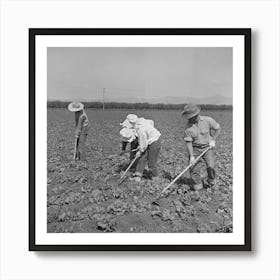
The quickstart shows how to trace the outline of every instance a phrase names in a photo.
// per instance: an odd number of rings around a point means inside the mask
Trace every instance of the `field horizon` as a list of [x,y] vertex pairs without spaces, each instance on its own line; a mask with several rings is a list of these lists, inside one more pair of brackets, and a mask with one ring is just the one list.
[[[148,102],[140,103],[136,103],[114,102],[104,102],[88,101],[79,101],[82,102],[85,106],[85,108],[103,109],[103,105],[105,110],[106,109],[148,109],[171,110],[182,110],[185,104],[188,104],[186,103],[177,104],[151,103],[146,103]],[[200,106],[202,110],[231,110],[232,112],[233,106],[231,105],[221,104],[217,105],[213,104],[196,104]],[[61,101],[55,100],[57,101],[47,101],[47,108],[67,108],[68,104],[72,102],[73,101]]]

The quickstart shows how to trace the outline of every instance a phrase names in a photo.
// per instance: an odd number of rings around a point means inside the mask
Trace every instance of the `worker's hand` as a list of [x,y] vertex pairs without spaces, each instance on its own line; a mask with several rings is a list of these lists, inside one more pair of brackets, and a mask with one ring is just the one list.
[[190,164],[193,164],[195,160],[195,158],[196,157],[192,156],[190,158]]
[[137,151],[136,156],[137,158],[141,156],[141,151]]
[[215,140],[211,140],[209,143],[209,147],[211,148],[215,147]]

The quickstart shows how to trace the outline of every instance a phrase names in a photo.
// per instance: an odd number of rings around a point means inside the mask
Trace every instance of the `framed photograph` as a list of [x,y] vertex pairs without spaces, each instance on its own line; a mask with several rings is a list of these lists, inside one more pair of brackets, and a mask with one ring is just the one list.
[[238,29],[29,29],[29,250],[34,251],[118,251],[251,251],[251,29]]

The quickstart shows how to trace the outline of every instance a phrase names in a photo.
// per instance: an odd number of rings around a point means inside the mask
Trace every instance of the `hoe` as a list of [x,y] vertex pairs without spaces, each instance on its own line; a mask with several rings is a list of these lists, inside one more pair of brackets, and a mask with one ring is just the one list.
[[126,179],[126,175],[127,173],[138,158],[138,156],[135,156],[135,157],[131,162],[121,177],[119,181],[118,185],[122,184],[125,179]]
[[75,144],[74,151],[73,160],[75,161],[77,157],[77,150],[79,138],[77,136],[75,139]]
[[176,176],[176,178],[171,181],[173,182],[170,182],[168,186],[164,188],[152,203],[153,204],[160,205],[157,202],[157,201],[163,193],[173,185],[184,173],[200,159],[210,148],[211,150],[211,147],[209,147],[205,149],[194,161],[195,162],[193,162],[186,167],[180,174]]

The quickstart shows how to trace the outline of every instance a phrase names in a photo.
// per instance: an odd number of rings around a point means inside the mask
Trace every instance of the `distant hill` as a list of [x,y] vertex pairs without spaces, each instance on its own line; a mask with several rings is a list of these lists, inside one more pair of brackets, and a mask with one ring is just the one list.
[[[149,103],[140,103],[136,102],[136,103],[114,102],[105,102],[105,108],[108,109],[149,109],[172,110],[182,110],[183,108],[183,104],[173,104],[153,103],[155,104]],[[199,104],[202,110],[232,110],[232,105],[227,105],[205,104]],[[67,108],[68,105],[70,101],[48,101],[47,103],[47,107],[50,108]],[[86,102],[82,101],[86,108],[90,108],[101,109],[103,108],[103,104],[100,102],[96,102],[92,101],[90,102]]]
[[106,99],[106,102],[116,102],[135,103],[145,103],[156,104],[160,103],[165,104],[180,104],[193,103],[200,104],[227,105],[232,105],[232,99],[218,95],[215,96],[207,97],[208,98],[184,97],[169,96],[163,97],[158,97],[144,98],[140,96],[139,97],[111,98],[110,97]]
[[224,105],[232,105],[232,99],[218,95],[214,96],[208,97],[207,98],[197,97],[175,97],[169,96],[161,98],[151,98],[148,103],[152,103],[153,104],[157,103],[172,104],[183,104],[190,103],[203,104]]

